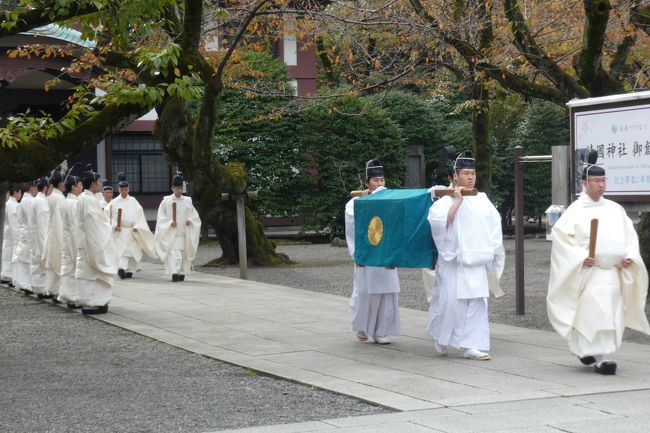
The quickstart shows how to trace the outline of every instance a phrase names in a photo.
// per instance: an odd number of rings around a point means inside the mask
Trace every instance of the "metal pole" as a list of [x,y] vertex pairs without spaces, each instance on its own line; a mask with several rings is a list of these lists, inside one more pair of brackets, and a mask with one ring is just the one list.
[[523,175],[523,164],[522,160],[523,154],[523,147],[517,145],[514,149],[515,177],[515,269],[516,295],[516,315],[525,315],[524,280],[524,219],[523,186],[524,182]]
[[240,277],[242,279],[247,279],[247,262],[246,239],[245,214],[244,200],[244,194],[237,196],[236,201],[237,220],[238,238],[239,257]]

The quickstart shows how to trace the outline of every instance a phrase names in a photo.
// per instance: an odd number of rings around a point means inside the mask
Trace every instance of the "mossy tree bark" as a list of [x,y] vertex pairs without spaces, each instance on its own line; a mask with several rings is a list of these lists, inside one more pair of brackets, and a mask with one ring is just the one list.
[[[223,252],[220,262],[237,263],[239,254],[238,247],[235,202],[221,200],[221,193],[229,193],[233,196],[244,193],[247,185],[247,171],[242,164],[223,165],[213,154],[212,145],[222,95],[224,90],[223,79],[225,68],[235,49],[242,40],[248,26],[258,13],[271,0],[259,0],[253,5],[230,41],[228,49],[216,66],[209,65],[199,54],[200,35],[204,4],[202,0],[187,0],[184,17],[176,16],[175,22],[182,23],[181,52],[180,68],[185,71],[192,69],[199,72],[205,84],[203,97],[197,114],[193,114],[188,102],[179,98],[169,97],[159,109],[159,118],[155,126],[154,133],[161,141],[170,160],[179,162],[184,174],[191,183],[191,194],[203,222],[214,229]],[[275,246],[265,235],[262,226],[246,206],[247,256],[252,263],[260,265],[272,265],[288,261],[287,257],[276,253]]]
[[639,238],[640,248],[642,257],[646,265],[646,267],[650,268],[650,213],[646,212],[641,215],[639,223],[637,227],[637,231]]

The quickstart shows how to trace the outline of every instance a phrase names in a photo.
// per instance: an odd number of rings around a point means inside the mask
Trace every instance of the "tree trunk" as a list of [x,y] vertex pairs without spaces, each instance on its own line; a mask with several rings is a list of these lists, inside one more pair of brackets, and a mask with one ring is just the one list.
[[[212,139],[196,139],[203,134],[196,134],[192,125],[201,122],[201,115],[195,122],[191,118],[189,106],[184,100],[171,99],[166,102],[155,128],[156,137],[160,139],[169,159],[180,163],[185,175],[190,182],[190,193],[203,223],[213,228],[223,252],[222,258],[217,259],[219,263],[237,264],[239,260],[235,201],[221,201],[221,193],[235,195],[244,193],[247,186],[247,172],[244,166],[236,163],[225,166],[214,157],[211,149]],[[271,265],[290,262],[288,258],[275,252],[275,245],[265,236],[262,225],[257,221],[248,207],[246,208],[247,256],[249,262],[259,265]],[[197,161],[195,157],[200,157],[202,161]]]
[[[209,200],[209,197],[198,198],[202,203],[209,202],[207,208],[202,208],[203,213],[202,222],[214,230],[222,250],[222,256],[215,262],[229,264],[237,264],[239,260],[239,254],[235,200],[221,201],[219,192],[219,199]],[[290,262],[288,257],[275,251],[276,245],[265,236],[262,226],[249,208],[245,205],[245,214],[247,249],[247,257],[249,262],[261,266],[267,266]]]
[[489,193],[491,185],[492,161],[492,156],[493,150],[489,140],[490,117],[489,112],[489,91],[486,86],[486,78],[482,77],[476,77],[473,86],[473,97],[478,101],[478,105],[474,111],[472,121],[472,125],[476,163],[476,170],[477,174],[476,185],[477,189],[484,192]]
[[646,267],[650,268],[650,212],[645,212],[641,214],[639,223],[637,229],[639,239],[641,254],[643,259],[646,265]]

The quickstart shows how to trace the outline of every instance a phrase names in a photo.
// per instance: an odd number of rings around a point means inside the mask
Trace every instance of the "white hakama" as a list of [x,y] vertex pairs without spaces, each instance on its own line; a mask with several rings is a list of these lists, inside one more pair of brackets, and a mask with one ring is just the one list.
[[90,191],[86,190],[80,196],[77,210],[79,229],[75,275],[77,280],[76,289],[77,295],[74,303],[81,306],[100,307],[108,304],[111,300],[113,279],[117,271],[116,257],[110,225],[98,202]]
[[41,259],[43,254],[47,233],[49,214],[49,207],[46,195],[42,192],[39,192],[34,199],[30,209],[29,219],[31,236],[30,266],[31,282],[31,290],[36,294],[45,295],[45,277],[46,271]]
[[463,299],[457,297],[455,282],[457,278],[457,264],[438,260],[437,275],[438,284],[437,299],[430,303],[429,314],[429,322],[426,328],[427,333],[442,346],[449,346],[459,348],[473,348],[485,351],[490,351],[489,327],[487,303],[487,297]]
[[62,239],[63,245],[61,255],[61,283],[58,298],[60,302],[75,304],[77,302],[75,273],[77,254],[77,244],[76,237],[78,234],[78,217],[77,213],[78,197],[70,192],[65,199],[62,226],[63,232]]
[[0,275],[2,281],[6,281],[12,283],[14,278],[14,250],[18,240],[17,214],[18,202],[12,195],[5,204],[4,226],[3,237],[2,260],[2,267]]
[[47,235],[42,257],[41,264],[46,270],[45,281],[45,295],[58,296],[61,282],[61,257],[63,246],[63,214],[66,200],[61,191],[55,188],[47,198],[48,202],[49,212]]
[[[399,298],[398,294],[400,290],[398,275],[396,270],[378,267],[364,266],[354,266],[353,289],[349,304],[349,309],[352,322],[352,328],[354,332],[375,338],[381,338],[400,335]],[[345,211],[346,239],[350,255],[354,259],[355,242],[354,197],[346,204]],[[378,188],[377,191],[384,188]]]
[[498,279],[502,275],[505,259],[501,228],[501,220],[497,210],[484,193],[480,193],[474,197],[470,196],[464,197],[463,201],[451,223],[447,225],[448,213],[455,199],[450,196],[442,197],[431,206],[428,218],[438,254],[433,291],[435,295],[430,305],[427,333],[441,346],[489,351],[490,347],[487,301],[489,294],[488,273],[495,273]]
[[30,193],[25,192],[17,208],[17,215],[18,241],[14,249],[14,284],[18,289],[31,291],[31,276],[30,272],[31,260],[31,238],[29,220],[29,216],[34,198]]

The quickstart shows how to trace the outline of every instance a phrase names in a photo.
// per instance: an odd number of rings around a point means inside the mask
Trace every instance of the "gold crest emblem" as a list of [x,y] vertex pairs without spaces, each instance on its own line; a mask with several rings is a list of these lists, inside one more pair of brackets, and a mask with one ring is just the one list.
[[383,225],[382,221],[378,216],[374,216],[371,220],[368,226],[368,238],[371,245],[376,246],[381,242],[383,235]]

